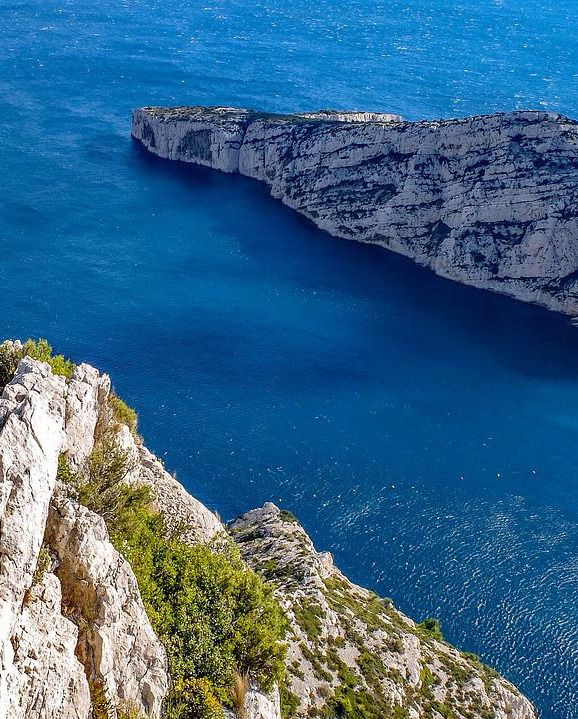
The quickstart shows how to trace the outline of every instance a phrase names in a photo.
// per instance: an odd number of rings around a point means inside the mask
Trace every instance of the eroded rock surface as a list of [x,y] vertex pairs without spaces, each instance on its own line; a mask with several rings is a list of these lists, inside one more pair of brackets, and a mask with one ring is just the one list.
[[378,244],[406,256],[448,278],[572,315],[578,314],[578,123],[553,113],[527,111],[446,121],[403,122],[397,115],[327,112],[292,115],[274,115],[232,108],[143,108],[133,112],[132,133],[150,152],[167,159],[190,162],[228,172],[235,172],[266,182],[272,194],[334,236]]
[[44,540],[57,556],[56,574],[62,586],[64,614],[80,628],[76,652],[83,665],[90,683],[101,682],[110,698],[115,698],[115,703],[132,702],[142,707],[148,716],[158,717],[168,688],[168,671],[165,651],[150,625],[132,569],[112,545],[103,519],[84,507],[64,497],[56,495],[53,499]]
[[149,716],[158,716],[168,685],[165,652],[149,624],[132,570],[110,543],[103,520],[85,508],[59,495],[56,482],[59,455],[65,451],[71,463],[80,464],[93,449],[95,428],[111,387],[109,378],[86,364],[77,367],[71,380],[53,375],[48,364],[24,358],[0,398],[0,719],[91,719],[93,682],[99,681],[113,706],[129,698]]

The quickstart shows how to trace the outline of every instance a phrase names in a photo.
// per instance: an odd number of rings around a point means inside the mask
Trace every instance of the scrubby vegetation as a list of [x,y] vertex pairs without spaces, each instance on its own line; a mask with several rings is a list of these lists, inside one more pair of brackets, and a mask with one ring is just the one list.
[[29,356],[36,360],[49,363],[53,373],[70,379],[75,369],[75,364],[60,354],[54,356],[52,346],[44,339],[29,339],[22,345],[10,342],[3,342],[0,346],[0,388],[4,387],[12,378],[16,371],[18,363],[24,356]]
[[280,512],[280,518],[284,521],[286,522],[298,524],[299,522],[298,518],[290,511],[285,509],[281,509]]
[[280,684],[281,713],[283,717],[291,717],[295,715],[301,702],[299,697],[287,687],[286,683]]
[[432,617],[428,617],[418,624],[417,627],[420,633],[425,636],[440,641],[444,641],[440,619]]
[[140,710],[136,702],[129,701],[125,701],[116,709],[117,715],[117,719],[147,719],[146,715]]
[[129,453],[121,448],[111,432],[105,432],[83,468],[73,472],[64,457],[60,461],[59,476],[75,498],[105,519],[113,544],[132,566],[152,626],[167,650],[172,685],[163,712],[164,719],[224,719],[223,706],[232,706],[239,702],[241,688],[238,677],[257,682],[265,691],[283,679],[286,621],[269,585],[245,566],[236,547],[224,538],[219,538],[211,545],[191,545],[181,541],[179,533],[169,532],[162,516],[152,508],[149,489],[125,482],[132,468]]
[[113,417],[116,422],[127,425],[133,435],[137,435],[138,417],[136,411],[117,395],[113,393],[111,393],[108,399],[109,406],[110,406],[113,413]]
[[75,364],[61,354],[54,355],[52,347],[45,338],[36,340],[30,339],[24,343],[23,350],[23,356],[28,356],[39,361],[46,362],[50,365],[53,374],[60,375],[70,379],[75,369]]
[[0,389],[10,382],[16,371],[18,362],[21,358],[20,354],[16,352],[11,343],[7,342],[3,342],[0,346]]
[[39,551],[36,567],[33,576],[32,584],[37,585],[41,583],[47,571],[51,568],[52,560],[48,547],[47,548],[44,544]]

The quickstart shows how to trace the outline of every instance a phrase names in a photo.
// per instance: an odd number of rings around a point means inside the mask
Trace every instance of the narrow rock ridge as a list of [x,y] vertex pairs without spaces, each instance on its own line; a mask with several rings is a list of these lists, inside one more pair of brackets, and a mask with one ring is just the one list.
[[[158,717],[169,684],[166,655],[148,620],[132,569],[111,544],[103,519],[66,496],[56,481],[59,454],[66,451],[69,462],[79,466],[92,451],[99,425],[110,410],[111,379],[86,364],[78,366],[69,382],[52,374],[48,364],[24,358],[0,396],[0,719],[92,719],[94,690],[99,686],[113,703],[132,702],[148,717]],[[288,669],[290,693],[296,717],[313,716],[339,698],[340,687],[357,682],[356,689],[372,700],[397,709],[395,716],[411,719],[487,719],[537,719],[531,704],[506,680],[446,644],[432,640],[388,602],[351,583],[334,567],[330,554],[317,552],[303,528],[288,514],[269,504],[236,520],[229,528],[247,563],[272,581],[290,622]],[[171,527],[189,526],[188,541],[207,542],[226,529],[212,512],[192,497],[124,425],[118,426],[118,439],[135,459],[130,481],[150,485],[157,505]],[[277,689],[267,697],[253,685],[246,695],[244,719],[281,719],[280,698]]]
[[394,114],[325,112],[290,115],[275,115],[234,108],[206,107],[146,108],[133,111],[131,134],[151,152],[162,158],[192,163],[264,181],[273,195],[334,236],[377,244],[406,256],[446,278],[493,291],[571,315],[578,315],[578,123],[553,113],[525,111],[455,120],[406,122]]
[[387,718],[391,706],[398,707],[395,718],[426,719],[489,717],[493,719],[533,719],[536,715],[530,702],[512,685],[471,655],[463,654],[444,642],[437,640],[394,607],[390,601],[352,583],[334,565],[330,553],[317,552],[310,538],[294,517],[268,502],[262,508],[250,511],[230,524],[230,532],[250,566],[275,584],[279,601],[290,619],[291,631],[287,661],[290,689],[300,700],[297,717],[328,716],[323,710],[339,698],[352,700],[351,690],[367,692],[373,709],[380,708]]

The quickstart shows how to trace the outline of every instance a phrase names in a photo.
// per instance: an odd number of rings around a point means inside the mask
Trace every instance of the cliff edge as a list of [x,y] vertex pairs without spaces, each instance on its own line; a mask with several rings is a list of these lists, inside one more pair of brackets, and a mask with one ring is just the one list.
[[241,174],[265,182],[275,196],[334,236],[377,244],[408,257],[444,277],[572,315],[578,315],[578,123],[554,113],[528,111],[443,121],[406,122],[392,114],[331,112],[275,115],[234,108],[183,107],[179,108],[146,107],[133,111],[131,135],[157,156]]
[[[282,716],[403,719],[537,719],[531,703],[508,682],[474,658],[451,647],[431,627],[415,624],[387,601],[353,584],[334,567],[330,554],[317,552],[305,531],[291,515],[270,504],[236,519],[228,528],[176,481],[137,436],[131,414],[112,392],[110,378],[90,366],[35,359],[17,342],[0,345],[0,466],[0,719],[143,719],[147,717],[278,719]],[[140,489],[152,492],[144,520],[152,523],[151,546],[130,543],[143,529],[133,522],[123,536],[111,521],[109,507],[137,501]],[[230,645],[237,646],[236,662],[247,647],[264,652],[251,657],[254,675],[246,676],[241,694],[221,681]],[[266,656],[285,656],[286,675],[276,675],[277,687],[264,688],[258,677]],[[86,485],[73,496],[66,481],[87,466],[100,491],[87,502]],[[282,610],[284,639],[272,639],[263,633],[269,618],[264,612]],[[167,711],[167,698],[183,691],[187,702],[186,714]],[[123,495],[109,479],[122,458],[122,482],[135,490]],[[173,625],[187,630],[177,638],[155,632],[175,613]],[[188,686],[177,682],[170,669],[181,670],[185,663],[196,675]],[[168,603],[155,603],[162,586],[156,574],[166,573]],[[273,606],[271,590],[250,568],[272,583],[277,604]],[[244,613],[232,617],[239,601]],[[207,694],[210,678],[216,695]],[[107,492],[115,501],[101,502]],[[241,550],[237,560],[232,539]],[[168,538],[159,543],[161,528]]]

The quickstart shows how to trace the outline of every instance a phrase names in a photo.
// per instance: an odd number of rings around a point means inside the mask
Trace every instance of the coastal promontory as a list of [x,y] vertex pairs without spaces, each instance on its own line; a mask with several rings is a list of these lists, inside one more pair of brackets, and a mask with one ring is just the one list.
[[407,122],[395,114],[327,111],[289,115],[278,115],[226,107],[147,107],[133,111],[132,136],[160,158],[188,162],[257,179],[269,185],[271,194],[334,236],[382,245],[452,280],[497,292],[573,316],[578,315],[578,124],[562,116],[543,111],[522,111],[452,120]]

